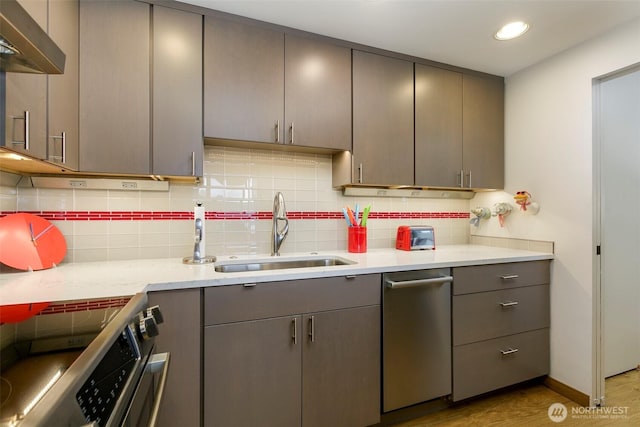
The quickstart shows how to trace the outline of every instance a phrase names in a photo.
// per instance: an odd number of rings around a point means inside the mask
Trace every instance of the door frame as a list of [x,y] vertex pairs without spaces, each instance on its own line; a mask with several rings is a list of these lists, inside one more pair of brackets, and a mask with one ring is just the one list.
[[592,253],[593,278],[592,301],[593,310],[592,321],[592,387],[591,406],[605,406],[605,399],[604,339],[603,334],[604,327],[603,292],[601,276],[602,272],[600,249],[602,238],[601,185],[602,175],[601,154],[603,150],[600,107],[601,107],[601,84],[606,81],[620,77],[633,72],[640,72],[640,62],[627,67],[593,78],[592,83],[592,172],[592,185],[594,198],[592,203],[593,215],[592,234],[593,238]]

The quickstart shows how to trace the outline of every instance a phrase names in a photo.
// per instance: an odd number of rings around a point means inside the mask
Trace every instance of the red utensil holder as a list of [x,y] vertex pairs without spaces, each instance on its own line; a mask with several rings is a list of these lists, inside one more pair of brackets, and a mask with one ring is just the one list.
[[357,253],[365,253],[367,250],[367,228],[359,226],[353,226],[348,228],[348,252]]

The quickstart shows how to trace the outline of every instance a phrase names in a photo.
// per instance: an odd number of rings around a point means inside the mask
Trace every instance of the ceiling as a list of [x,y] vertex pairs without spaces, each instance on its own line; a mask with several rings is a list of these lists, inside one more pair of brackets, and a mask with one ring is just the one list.
[[[507,76],[622,24],[640,17],[640,0],[232,0],[186,0],[184,2],[375,47],[498,75]],[[492,38],[498,28],[512,20],[525,20],[531,27],[521,38],[510,41],[498,41]]]

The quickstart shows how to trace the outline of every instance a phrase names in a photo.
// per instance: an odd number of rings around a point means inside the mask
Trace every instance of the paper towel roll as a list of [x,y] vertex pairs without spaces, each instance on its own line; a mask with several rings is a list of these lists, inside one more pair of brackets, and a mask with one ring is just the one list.
[[200,247],[201,251],[200,256],[203,257],[205,256],[206,247],[205,236],[205,208],[201,203],[197,203],[194,209],[194,224],[197,219],[201,219],[202,227],[201,237],[200,242]]

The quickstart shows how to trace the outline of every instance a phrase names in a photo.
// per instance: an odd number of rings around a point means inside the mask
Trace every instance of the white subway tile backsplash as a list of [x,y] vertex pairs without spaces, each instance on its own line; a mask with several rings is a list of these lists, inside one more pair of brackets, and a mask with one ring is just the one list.
[[[368,205],[372,207],[368,230],[368,248],[394,247],[397,226],[405,224],[419,224],[434,225],[438,244],[465,243],[470,239],[468,219],[447,215],[443,218],[376,218],[375,214],[422,213],[466,213],[469,209],[469,200],[367,197],[346,197],[332,187],[332,160],[331,155],[210,146],[205,146],[204,174],[200,184],[172,183],[167,193],[108,190],[62,190],[0,187],[0,206],[1,210],[106,212],[114,216],[119,212],[158,213],[151,219],[129,218],[125,220],[104,219],[55,221],[67,239],[68,253],[65,260],[75,262],[130,258],[182,257],[192,255],[194,230],[191,214],[196,202],[202,202],[209,216],[205,223],[206,239],[206,254],[270,254],[271,224],[270,216],[275,192],[282,191],[290,218],[290,232],[282,247],[282,253],[340,250],[346,249],[347,226],[342,216],[327,218],[318,213],[325,212],[340,216],[342,207],[359,204],[361,211]],[[220,215],[244,212],[252,214],[242,219],[221,219]],[[164,212],[179,216],[170,218],[159,217]]]

